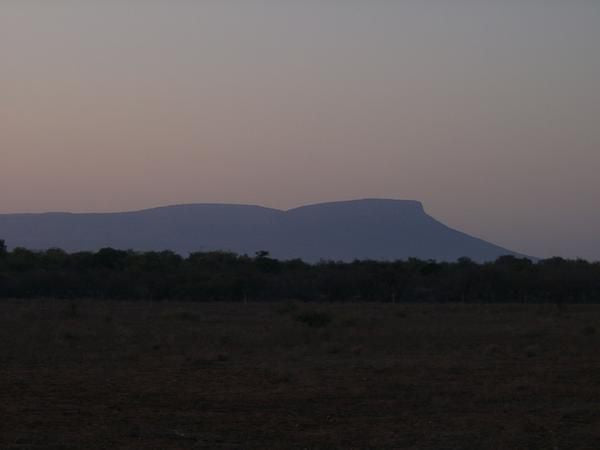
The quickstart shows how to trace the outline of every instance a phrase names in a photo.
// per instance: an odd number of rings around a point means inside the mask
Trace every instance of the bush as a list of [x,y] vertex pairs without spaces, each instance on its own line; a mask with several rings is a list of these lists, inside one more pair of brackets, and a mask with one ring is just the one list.
[[298,308],[298,305],[292,301],[287,301],[277,305],[274,309],[275,312],[282,315],[286,314],[290,314],[296,312]]
[[296,320],[306,325],[311,327],[316,328],[324,327],[328,325],[333,321],[333,317],[331,313],[327,312],[313,311],[306,311],[296,316]]

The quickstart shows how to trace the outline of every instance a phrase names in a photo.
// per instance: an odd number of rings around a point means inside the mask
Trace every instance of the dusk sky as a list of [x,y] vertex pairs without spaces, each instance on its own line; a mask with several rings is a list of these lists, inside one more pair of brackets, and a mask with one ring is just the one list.
[[200,0],[2,0],[0,4],[0,213],[56,211],[117,211],[171,204],[215,202],[249,203],[286,209],[308,203],[370,197],[422,200],[427,212],[448,225],[519,252],[544,257],[555,255],[600,259],[600,1],[594,0],[453,0],[301,0]]

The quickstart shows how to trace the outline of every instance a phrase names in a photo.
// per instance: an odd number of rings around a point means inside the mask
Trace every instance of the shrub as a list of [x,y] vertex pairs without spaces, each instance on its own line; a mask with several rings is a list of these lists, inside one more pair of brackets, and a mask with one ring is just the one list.
[[296,316],[296,320],[306,325],[311,327],[316,328],[324,327],[328,325],[333,321],[333,317],[331,313],[327,312],[317,311],[306,311]]
[[275,312],[282,315],[289,314],[296,312],[298,308],[298,305],[292,301],[287,301],[277,305],[274,309]]

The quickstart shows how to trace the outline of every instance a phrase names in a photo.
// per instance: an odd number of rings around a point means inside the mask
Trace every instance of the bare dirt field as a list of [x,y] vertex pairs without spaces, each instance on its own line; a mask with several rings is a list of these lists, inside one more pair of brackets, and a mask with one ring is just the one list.
[[10,449],[362,448],[469,449],[600,449],[600,306],[487,305],[295,304],[246,304],[59,301],[1,301],[0,311],[0,449]]

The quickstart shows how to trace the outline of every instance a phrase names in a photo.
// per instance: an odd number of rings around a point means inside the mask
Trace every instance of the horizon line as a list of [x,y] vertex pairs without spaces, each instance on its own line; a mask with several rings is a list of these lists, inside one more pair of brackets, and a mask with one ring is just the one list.
[[266,206],[256,203],[199,202],[183,203],[170,203],[157,206],[151,206],[137,209],[98,211],[75,211],[57,210],[21,212],[0,212],[0,216],[17,215],[89,215],[120,214],[137,213],[161,209],[170,208],[201,206],[221,206],[258,208],[281,212],[288,212],[307,207],[335,204],[366,202],[391,202],[414,203],[424,209],[423,202],[418,200],[383,197],[360,197],[358,198],[343,200],[332,200],[320,202],[302,204],[294,207],[285,209]]

